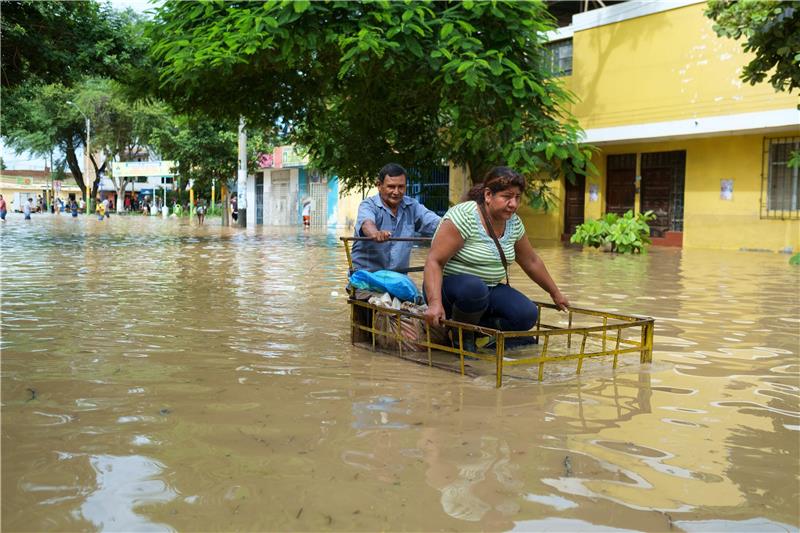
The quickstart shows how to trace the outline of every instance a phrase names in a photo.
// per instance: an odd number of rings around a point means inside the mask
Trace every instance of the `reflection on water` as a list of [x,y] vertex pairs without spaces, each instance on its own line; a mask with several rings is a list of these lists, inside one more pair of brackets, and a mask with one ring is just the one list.
[[164,481],[157,479],[162,470],[162,466],[144,456],[113,457],[115,456],[92,456],[90,463],[97,476],[96,489],[87,495],[79,511],[80,515],[88,520],[100,530],[121,531],[163,531],[169,528],[164,524],[152,523],[136,510],[144,505],[169,501],[176,497],[175,493]]
[[[642,257],[623,257],[544,246],[538,250],[574,305],[657,317],[654,364],[641,367],[637,357],[625,358],[617,371],[594,365],[578,378],[568,366],[555,371],[559,379],[540,384],[513,380],[498,391],[487,378],[467,378],[350,346],[344,293],[343,254],[336,235],[291,229],[241,230],[132,217],[105,221],[41,215],[26,225],[16,216],[0,228],[2,240],[2,529],[10,531],[57,530],[522,530],[596,530],[783,531],[799,527],[800,272],[783,255],[655,249]],[[514,267],[511,282],[540,300],[544,296]]]

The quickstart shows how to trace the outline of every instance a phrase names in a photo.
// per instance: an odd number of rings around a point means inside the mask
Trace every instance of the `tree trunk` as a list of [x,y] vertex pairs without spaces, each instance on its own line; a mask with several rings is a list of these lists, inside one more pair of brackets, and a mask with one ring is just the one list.
[[94,157],[90,155],[90,160],[92,165],[94,169],[95,179],[93,180],[91,192],[91,198],[93,199],[97,198],[99,185],[101,179],[101,175],[106,167],[107,160],[98,168]]
[[117,214],[123,213],[124,206],[125,192],[128,182],[124,179],[121,183],[121,187],[115,183],[115,187],[117,192],[116,206],[116,210]]
[[65,155],[67,163],[74,178],[81,192],[82,197],[86,197],[86,186],[84,180],[75,152],[75,148],[71,139],[68,139],[66,143]]

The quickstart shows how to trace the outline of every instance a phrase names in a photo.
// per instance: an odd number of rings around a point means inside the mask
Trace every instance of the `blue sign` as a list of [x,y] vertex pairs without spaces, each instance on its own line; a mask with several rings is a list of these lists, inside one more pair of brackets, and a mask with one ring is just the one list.
[[153,189],[142,189],[138,191],[138,194],[140,198],[146,195],[151,197],[155,195],[154,194]]

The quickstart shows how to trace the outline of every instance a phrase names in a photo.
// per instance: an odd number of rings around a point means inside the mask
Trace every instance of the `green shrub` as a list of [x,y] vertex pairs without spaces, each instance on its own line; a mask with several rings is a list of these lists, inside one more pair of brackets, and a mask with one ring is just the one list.
[[650,211],[634,215],[632,211],[628,211],[622,216],[610,212],[600,219],[587,221],[576,228],[575,234],[571,237],[570,242],[607,250],[619,253],[640,253],[645,251],[645,247],[650,244],[650,229],[648,223],[657,217]]

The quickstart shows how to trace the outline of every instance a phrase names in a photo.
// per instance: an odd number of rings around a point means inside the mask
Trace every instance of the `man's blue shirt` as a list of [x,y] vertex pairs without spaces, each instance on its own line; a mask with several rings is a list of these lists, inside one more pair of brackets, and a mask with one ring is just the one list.
[[[392,237],[433,236],[440,222],[440,217],[412,198],[405,196],[398,208],[396,217],[383,203],[379,194],[362,201],[359,206],[355,229],[355,237],[363,237],[362,226],[366,220],[372,220],[379,231],[390,231]],[[353,266],[355,270],[395,270],[408,268],[413,242],[394,242],[354,241],[352,252]]]

